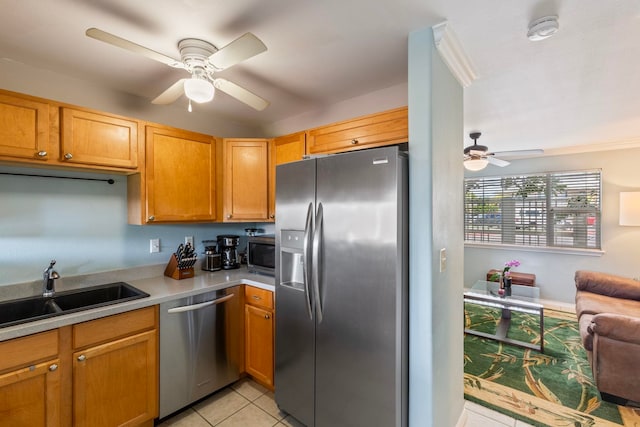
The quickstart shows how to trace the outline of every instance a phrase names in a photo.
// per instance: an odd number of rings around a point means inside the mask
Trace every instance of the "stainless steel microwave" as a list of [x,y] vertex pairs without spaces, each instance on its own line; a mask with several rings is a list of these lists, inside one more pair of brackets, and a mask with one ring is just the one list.
[[252,236],[248,237],[247,262],[248,269],[250,272],[266,274],[266,275],[275,276],[275,235],[261,235],[259,236]]

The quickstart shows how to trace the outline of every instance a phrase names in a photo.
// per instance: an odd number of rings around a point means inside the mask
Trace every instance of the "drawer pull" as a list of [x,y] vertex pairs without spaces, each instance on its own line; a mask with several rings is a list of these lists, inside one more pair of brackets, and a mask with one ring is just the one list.
[[255,300],[259,300],[263,299],[261,297],[257,295],[254,295],[251,297]]
[[85,355],[81,355],[77,357],[77,360],[81,362],[85,361],[86,360],[86,356]]
[[49,370],[52,371],[56,371],[58,369],[58,365],[56,364],[52,364],[51,366],[50,364]]
[[270,320],[270,315],[269,314],[265,314],[264,317],[264,318],[268,320],[269,318]]
[[65,159],[67,160],[71,160],[73,157],[74,156],[70,153],[66,153],[64,156]]
[[37,156],[42,158],[47,156],[48,155],[47,151],[42,150],[44,151],[39,151],[37,154]]
[[354,145],[359,143],[360,142],[356,139],[352,139],[351,142],[351,144],[355,144]]

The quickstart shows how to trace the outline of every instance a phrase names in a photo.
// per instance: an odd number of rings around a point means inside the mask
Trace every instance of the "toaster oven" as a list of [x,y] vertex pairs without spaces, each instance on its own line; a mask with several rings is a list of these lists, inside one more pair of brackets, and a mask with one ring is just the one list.
[[261,235],[259,236],[252,236],[248,237],[247,250],[247,266],[249,272],[260,273],[272,276],[275,276],[275,235]]

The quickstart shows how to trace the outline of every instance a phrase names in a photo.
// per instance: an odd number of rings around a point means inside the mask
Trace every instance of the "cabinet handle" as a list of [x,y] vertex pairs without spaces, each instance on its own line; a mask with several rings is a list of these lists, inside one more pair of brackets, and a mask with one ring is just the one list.
[[265,314],[264,317],[264,318],[268,320],[269,318],[270,320],[270,315],[269,314]]
[[228,214],[227,217],[227,219],[231,219],[232,218],[232,214]]
[[270,219],[274,219],[275,217],[274,213],[273,215],[272,213],[269,217]]
[[85,361],[86,360],[86,356],[85,355],[81,355],[77,357],[77,360],[81,362]]
[[253,295],[252,298],[256,300],[262,300],[260,299],[262,298],[257,295]]
[[150,221],[154,221],[155,220],[155,216],[152,215],[148,217],[149,222]]
[[43,158],[41,157],[46,157],[48,155],[47,151],[46,151],[42,150],[44,151],[39,151],[37,154],[37,156]]
[[58,369],[58,365],[56,364],[52,364],[51,366],[50,364],[49,370],[52,371],[56,371]]
[[66,153],[64,156],[65,159],[67,160],[71,160],[73,157],[74,156],[70,153]]
[[351,144],[355,144],[354,145],[359,143],[360,142],[356,139],[352,139],[351,142]]

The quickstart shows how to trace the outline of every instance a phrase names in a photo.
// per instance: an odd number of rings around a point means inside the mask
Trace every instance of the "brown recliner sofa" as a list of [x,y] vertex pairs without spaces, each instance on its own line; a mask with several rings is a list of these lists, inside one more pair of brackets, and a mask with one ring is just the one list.
[[620,404],[638,405],[640,401],[640,281],[605,273],[581,270],[575,273],[576,295],[576,311],[583,345],[587,351],[596,385],[604,400]]

